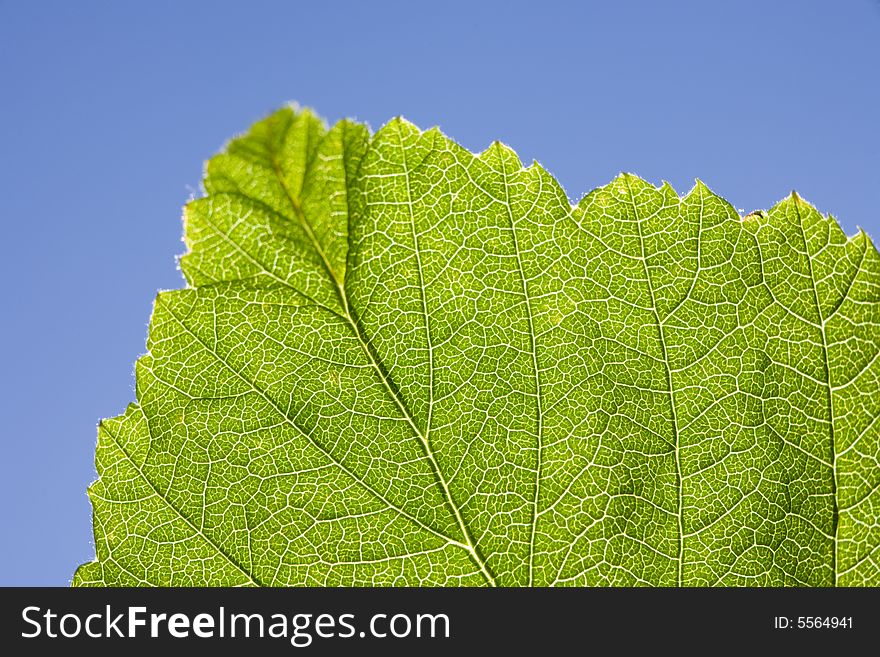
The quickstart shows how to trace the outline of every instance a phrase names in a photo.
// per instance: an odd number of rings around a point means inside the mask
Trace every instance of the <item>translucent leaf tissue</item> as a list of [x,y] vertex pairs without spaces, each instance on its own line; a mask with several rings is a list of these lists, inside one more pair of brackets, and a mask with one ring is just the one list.
[[443,135],[396,118],[375,133],[349,120],[328,129],[311,111],[286,108],[259,122],[207,163],[203,197],[186,205],[183,269],[189,287],[157,295],[145,354],[136,364],[136,405],[99,426],[96,463],[99,477],[90,488],[97,558],[76,571],[73,585],[476,586],[879,586],[880,565],[880,256],[866,233],[847,237],[836,222],[793,194],[769,210],[744,216],[700,182],[685,195],[625,173],[572,205],[555,179],[536,163],[525,169],[511,149],[497,143],[475,156]]

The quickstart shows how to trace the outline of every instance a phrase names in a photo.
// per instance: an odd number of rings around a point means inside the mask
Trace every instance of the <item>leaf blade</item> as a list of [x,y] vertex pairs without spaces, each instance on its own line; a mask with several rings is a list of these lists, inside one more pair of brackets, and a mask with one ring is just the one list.
[[[93,497],[98,561],[77,571],[76,585],[195,582],[206,551],[218,565],[201,571],[205,583],[281,584],[724,585],[860,585],[878,582],[878,427],[880,375],[880,257],[864,233],[847,239],[836,223],[795,196],[746,219],[700,182],[684,197],[625,173],[572,206],[554,178],[537,164],[524,169],[513,151],[497,143],[475,156],[434,129],[425,132],[398,118],[369,138],[366,128],[344,120],[329,130],[310,112],[285,109],[260,122],[207,166],[206,197],[187,206],[184,272],[193,289],[159,296],[150,330],[149,353],[137,363],[138,406],[113,426],[139,437],[127,462],[106,434],[97,447],[100,477],[93,490],[118,488],[120,499]],[[186,557],[177,566],[112,528],[149,523],[148,516],[161,527],[175,527]],[[134,471],[178,519],[169,525],[156,510],[136,512],[139,499],[128,488]],[[126,461],[128,476],[102,464]]]

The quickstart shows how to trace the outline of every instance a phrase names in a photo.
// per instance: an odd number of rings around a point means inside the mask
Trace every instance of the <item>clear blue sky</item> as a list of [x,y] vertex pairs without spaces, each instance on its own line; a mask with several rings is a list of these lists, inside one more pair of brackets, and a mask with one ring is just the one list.
[[880,72],[880,3],[871,0],[723,2],[400,2],[32,2],[0,0],[0,217],[5,248],[0,263],[4,288],[0,329],[0,518],[0,584],[67,585],[77,564],[94,557],[86,487],[94,477],[95,424],[100,417],[118,414],[133,397],[132,363],[142,351],[154,291],[183,285],[174,257],[181,252],[179,209],[199,185],[202,162],[231,136],[288,99],[311,105],[331,120],[352,115],[377,127],[398,113],[424,127],[437,124],[463,145],[479,151],[495,138],[512,145],[526,161],[536,158],[557,175],[573,199],[626,169],[657,183],[665,178],[683,193],[697,176],[740,209],[766,208],[794,188],[820,208],[839,217],[848,233],[858,225],[880,239]]

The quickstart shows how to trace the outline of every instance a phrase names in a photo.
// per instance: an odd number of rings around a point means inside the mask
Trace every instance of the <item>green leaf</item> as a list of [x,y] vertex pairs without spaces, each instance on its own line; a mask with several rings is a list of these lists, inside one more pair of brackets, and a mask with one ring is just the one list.
[[880,255],[863,231],[848,239],[836,223],[793,194],[771,210],[743,217],[700,182],[685,196],[626,174],[587,195],[573,208],[556,180],[537,164],[524,168],[512,150],[497,143],[475,156],[439,133],[395,119],[374,134],[347,120],[327,130],[311,112],[285,109],[257,124],[207,164],[206,195],[185,209],[187,253],[180,262],[190,288],[157,296],[145,355],[137,363],[137,406],[100,426],[97,453],[98,480],[91,486],[97,559],[76,571],[74,585],[879,585],[880,572]]

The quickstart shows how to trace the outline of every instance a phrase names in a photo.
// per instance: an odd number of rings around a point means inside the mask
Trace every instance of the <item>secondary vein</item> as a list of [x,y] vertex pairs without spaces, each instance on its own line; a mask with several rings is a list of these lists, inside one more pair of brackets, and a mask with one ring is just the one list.
[[532,307],[518,241],[516,226],[511,207],[506,165],[502,156],[501,158],[502,176],[504,184],[505,198],[505,205],[510,223],[516,261],[526,307],[533,369],[536,389],[536,464],[534,494],[532,505],[532,518],[529,545],[529,561],[528,565],[529,581],[529,587],[534,585],[534,559],[538,517],[538,507],[540,499],[540,487],[542,474],[543,432],[542,386],[541,375],[537,354],[536,333],[534,326]]
[[102,424],[103,429],[139,475],[157,497],[161,500],[196,534],[200,536],[219,554],[237,570],[248,579],[249,583],[256,586],[264,586],[255,576],[248,572],[229,554],[217,543],[201,530],[166,497],[160,493],[156,487],[139,466],[109,428]]
[[834,579],[834,586],[838,586],[838,534],[839,516],[837,462],[837,456],[835,446],[834,417],[835,419],[834,399],[828,353],[828,343],[826,331],[826,322],[821,309],[811,255],[806,237],[799,205],[799,199],[794,197],[794,206],[798,225],[804,246],[804,252],[808,265],[813,296],[822,340],[823,364],[825,379],[826,396],[829,414],[829,432],[831,456],[832,482],[832,571]]
[[683,487],[680,454],[680,441],[672,373],[669,362],[664,327],[660,319],[656,299],[650,274],[647,264],[644,239],[638,208],[628,176],[625,180],[632,206],[640,244],[641,258],[649,292],[655,321],[658,328],[658,333],[667,381],[671,416],[671,427],[673,431],[677,498],[678,545],[676,586],[681,588],[683,580],[683,562],[684,540],[683,517]]

